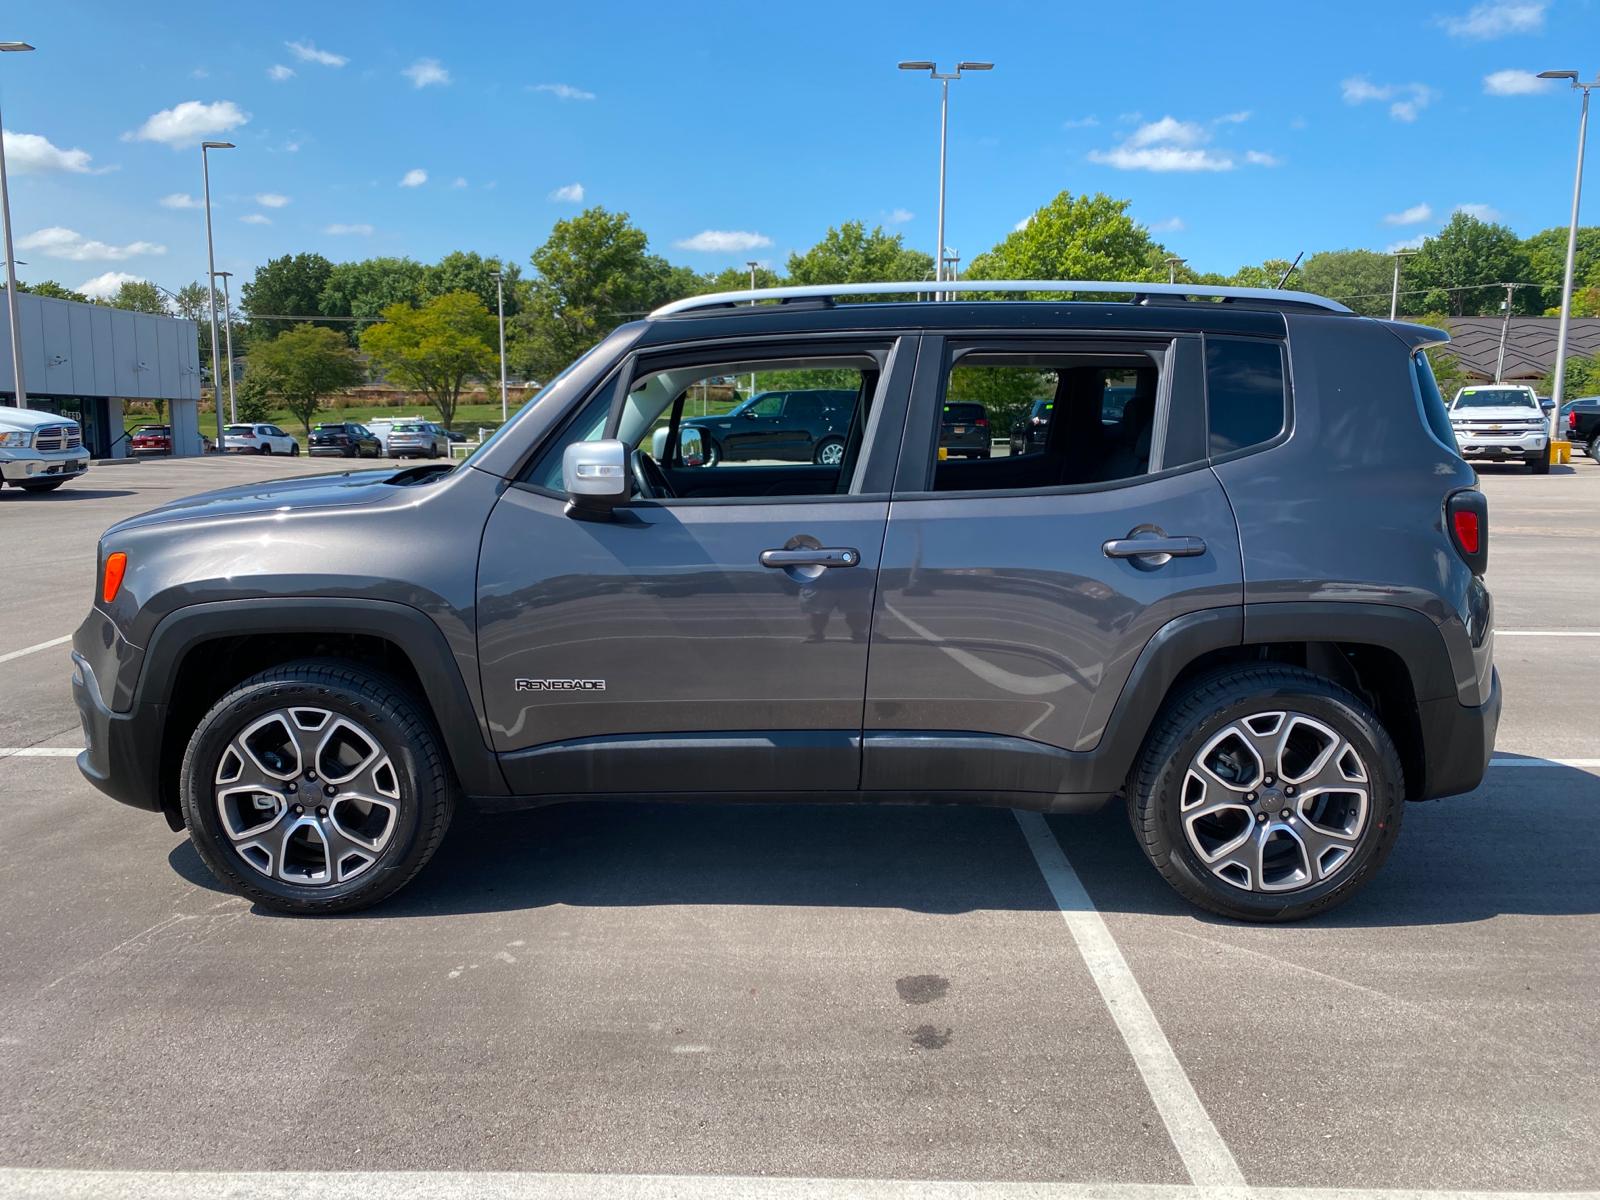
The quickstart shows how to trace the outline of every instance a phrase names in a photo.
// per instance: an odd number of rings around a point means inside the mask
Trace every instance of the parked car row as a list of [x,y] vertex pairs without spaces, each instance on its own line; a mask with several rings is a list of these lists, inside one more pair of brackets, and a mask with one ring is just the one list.
[[[451,444],[465,442],[466,436],[421,418],[380,419],[367,424],[349,421],[320,423],[312,429],[305,447],[311,456],[425,458],[448,456]],[[223,449],[228,453],[298,456],[302,451],[298,440],[275,423],[233,423],[224,428]],[[173,453],[173,436],[170,424],[149,424],[136,427],[129,436],[129,454],[135,458]],[[202,435],[204,449],[209,452],[214,443]]]

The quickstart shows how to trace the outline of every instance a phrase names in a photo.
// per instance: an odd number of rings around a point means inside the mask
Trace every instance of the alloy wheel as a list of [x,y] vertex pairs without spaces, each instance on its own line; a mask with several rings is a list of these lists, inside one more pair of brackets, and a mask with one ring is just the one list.
[[306,886],[332,886],[350,881],[372,868],[391,841],[399,821],[399,776],[379,740],[356,721],[323,708],[295,706],[274,710],[248,723],[228,744],[219,758],[212,791],[224,834],[243,861],[269,879]]
[[823,445],[818,452],[817,461],[820,465],[835,466],[841,464],[844,454],[844,447],[842,443],[834,441]]
[[1262,893],[1285,893],[1316,885],[1335,876],[1352,862],[1370,821],[1370,786],[1367,768],[1354,745],[1326,723],[1303,713],[1270,710],[1235,719],[1209,738],[1191,760],[1183,781],[1179,814],[1187,843],[1213,876],[1240,890]]

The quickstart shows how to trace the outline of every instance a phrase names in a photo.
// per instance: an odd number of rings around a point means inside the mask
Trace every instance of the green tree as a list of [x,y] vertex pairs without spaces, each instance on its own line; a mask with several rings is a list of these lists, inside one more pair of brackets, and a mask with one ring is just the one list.
[[[728,267],[719,272],[702,274],[696,294],[749,290],[751,286],[750,270],[746,267]],[[768,288],[782,286],[785,281],[777,272],[765,267],[758,267],[755,272],[757,288]]]
[[299,323],[267,319],[274,316],[311,316],[320,315],[347,316],[349,313],[325,313],[321,306],[321,294],[334,265],[319,253],[302,253],[268,260],[240,290],[240,303],[250,319],[250,338],[252,342],[275,337]]
[[38,295],[83,303],[90,302],[89,297],[80,292],[68,288],[54,280],[44,280],[31,285],[18,283],[19,292],[29,292]]
[[[209,319],[209,298],[207,290],[198,280],[181,286],[174,295],[173,307],[179,317],[205,324]],[[221,309],[219,304],[219,318]]]
[[1387,316],[1393,265],[1393,257],[1372,251],[1355,249],[1317,252],[1302,261],[1296,286],[1303,290],[1341,301],[1357,313],[1367,316]]
[[[1453,316],[1491,314],[1497,312],[1505,292],[1493,285],[1528,281],[1529,258],[1517,236],[1507,226],[1488,223],[1459,210],[1436,236],[1429,237],[1405,269],[1403,288],[1428,290],[1422,299],[1426,311],[1444,311]],[[1533,288],[1517,292],[1516,311],[1537,313],[1544,307]]]
[[[1586,357],[1569,355],[1566,362],[1563,396],[1564,400],[1600,394],[1600,355]],[[1553,391],[1555,373],[1553,368],[1545,376],[1542,382],[1541,393],[1548,395]]]
[[[1225,281],[1229,286],[1275,289],[1279,287],[1279,281],[1284,279],[1291,269],[1291,260],[1283,259],[1269,259],[1258,265],[1243,265]],[[1292,288],[1295,282],[1292,276],[1281,285],[1286,288]]]
[[[1528,260],[1527,281],[1543,285],[1538,298],[1539,310],[1548,315],[1558,315],[1565,272],[1565,257],[1568,227],[1561,226],[1544,230],[1523,240],[1522,245]],[[1575,291],[1592,287],[1600,287],[1600,226],[1579,227],[1575,250]]]
[[436,408],[446,430],[452,427],[459,397],[467,379],[489,375],[497,367],[495,322],[477,296],[470,292],[454,292],[432,299],[417,309],[401,302],[383,310],[383,321],[362,331],[361,344],[374,365],[394,381],[424,393]]
[[878,225],[868,232],[861,221],[847,221],[836,227],[829,227],[821,240],[803,253],[791,253],[787,264],[789,284],[811,285],[902,281],[913,282],[932,277],[933,261],[930,255],[906,247],[900,234],[889,235]]
[[236,390],[236,412],[238,421],[252,423],[268,422],[272,419],[271,393],[265,375],[247,370],[246,376],[239,384]]
[[[1429,347],[1426,352],[1441,394],[1447,403],[1452,400],[1457,390],[1471,382],[1469,374],[1449,347],[1449,343]],[[1405,318],[1413,323],[1429,326],[1449,332],[1449,316],[1441,312],[1431,312],[1420,316]]]
[[650,253],[646,234],[631,223],[628,215],[597,206],[555,224],[547,241],[531,254],[536,274],[516,323],[514,362],[520,371],[545,379],[563,368],[622,321],[646,313],[662,301],[671,284],[672,269],[662,258]]
[[312,418],[322,405],[324,398],[337,391],[358,385],[363,379],[362,367],[341,333],[304,322],[278,336],[255,343],[247,355],[247,388],[259,388],[261,393],[278,399],[282,407],[301,423],[308,436]]
[[139,312],[160,315],[169,315],[170,311],[160,290],[157,286],[145,280],[129,280],[122,283],[107,303],[112,307]]
[[423,269],[423,292],[425,297],[430,298],[454,292],[467,291],[477,295],[485,308],[492,313],[496,312],[497,298],[493,273],[500,270],[504,276],[503,287],[505,310],[508,321],[520,311],[522,287],[521,267],[514,263],[504,263],[498,258],[482,256],[475,252],[456,251],[446,255],[437,263]]
[[1100,194],[1076,196],[1065,190],[1035,212],[992,249],[976,258],[965,273],[967,279],[1100,279],[1110,281],[1165,281],[1167,268],[1161,263],[1166,251],[1150,237],[1149,231],[1126,214],[1131,202]]
[[375,319],[386,309],[396,304],[416,305],[426,298],[426,269],[421,263],[406,257],[376,257],[352,262],[335,264],[330,271],[319,298],[319,311],[325,315]]

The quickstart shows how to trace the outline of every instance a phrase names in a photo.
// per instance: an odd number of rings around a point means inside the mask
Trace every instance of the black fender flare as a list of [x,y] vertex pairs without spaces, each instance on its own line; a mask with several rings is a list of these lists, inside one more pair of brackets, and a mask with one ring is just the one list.
[[358,634],[381,637],[392,643],[410,662],[423,688],[422,700],[434,716],[458,780],[468,795],[502,796],[508,792],[481,715],[443,632],[424,612],[401,603],[369,599],[322,597],[276,597],[205,602],[176,609],[161,620],[148,640],[134,698],[134,711],[163,711],[169,706],[179,667],[191,650],[207,641],[249,634]]

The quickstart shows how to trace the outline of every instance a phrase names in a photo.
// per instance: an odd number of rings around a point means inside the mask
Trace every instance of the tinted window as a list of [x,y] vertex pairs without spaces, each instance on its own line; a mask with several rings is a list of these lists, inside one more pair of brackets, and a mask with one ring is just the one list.
[[971,403],[952,403],[944,405],[943,418],[944,422],[972,422],[986,415],[986,410],[981,404]]
[[255,431],[253,427],[248,425],[231,425],[226,427],[225,431],[225,435],[240,435],[254,433]]
[[1519,388],[1467,388],[1458,395],[1453,407],[1457,409],[1496,407],[1526,407],[1532,409],[1536,407],[1536,403],[1531,393]]
[[1419,352],[1413,356],[1413,369],[1418,395],[1425,421],[1436,439],[1448,447],[1459,450],[1444,401],[1432,371],[1430,362],[1425,353]]
[[1283,430],[1286,410],[1284,365],[1281,348],[1277,342],[1207,337],[1206,342],[1207,391],[1210,453],[1215,457],[1268,441]]

